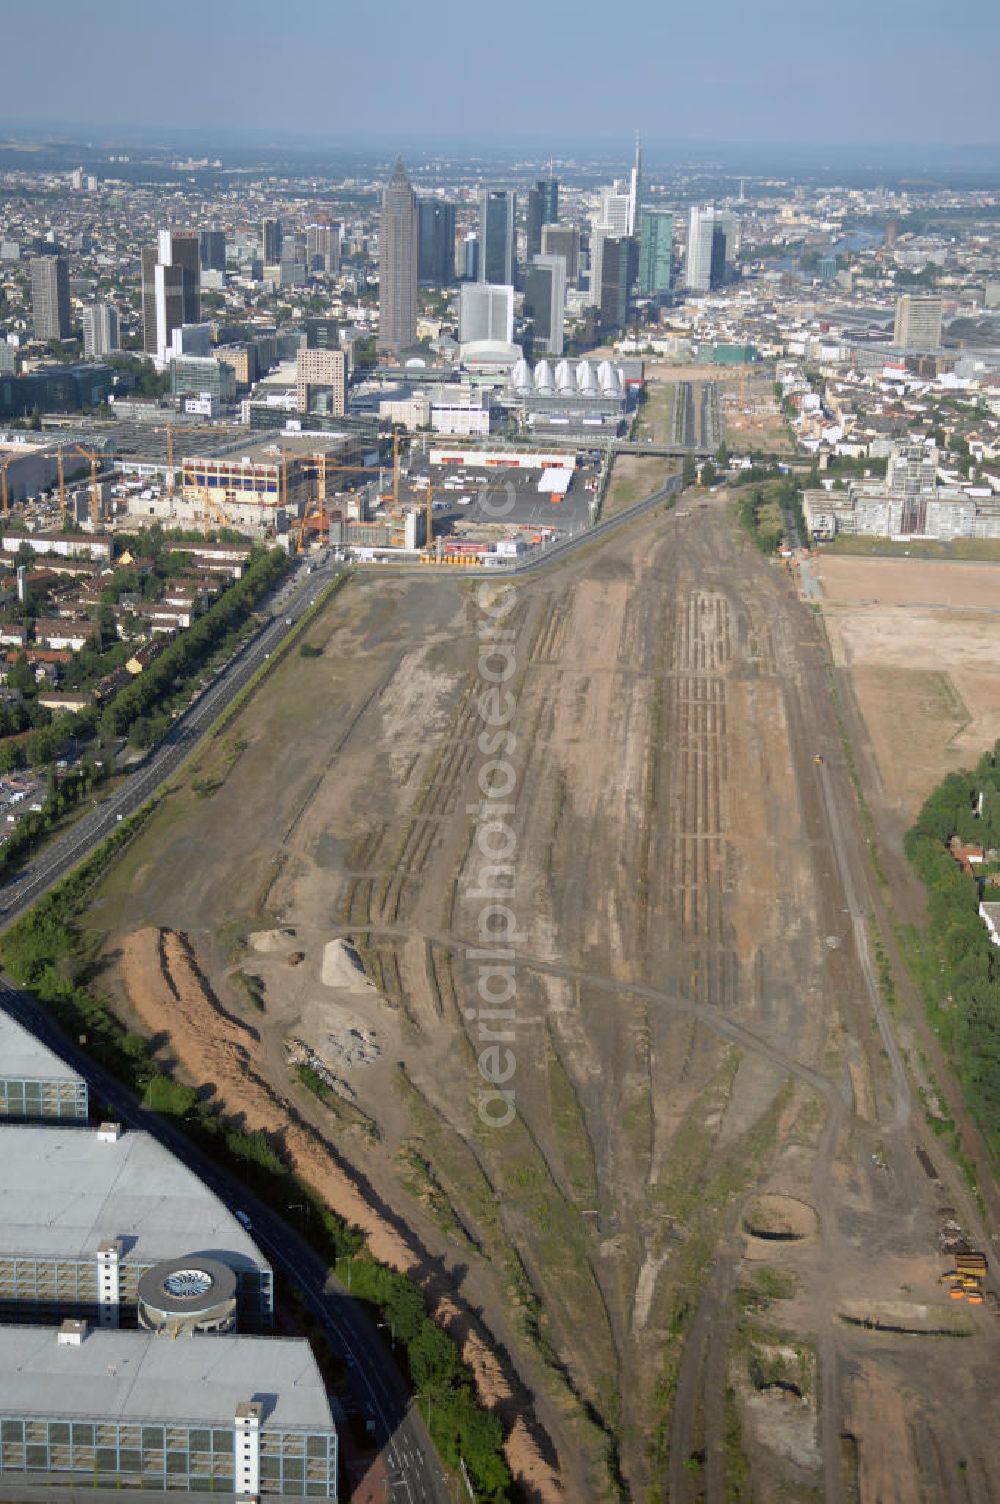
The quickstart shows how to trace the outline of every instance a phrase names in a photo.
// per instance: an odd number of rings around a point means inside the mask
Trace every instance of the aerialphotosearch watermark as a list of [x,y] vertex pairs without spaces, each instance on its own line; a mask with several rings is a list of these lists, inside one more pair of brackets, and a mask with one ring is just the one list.
[[[517,838],[514,820],[518,775],[513,759],[518,741],[511,728],[517,703],[510,685],[516,674],[515,629],[510,625],[517,598],[513,584],[482,582],[476,591],[477,705],[481,726],[477,737],[479,802],[467,806],[467,813],[475,817],[474,851],[478,860],[466,897],[479,903],[475,927],[477,943],[466,948],[466,958],[476,972],[475,1003],[464,1010],[472,1030],[479,1074],[478,1115],[485,1125],[503,1129],[516,1118],[515,1072],[516,972],[515,946],[526,937],[517,927],[515,865]],[[515,503],[513,488],[505,486],[503,499],[481,495],[480,508],[499,518],[509,514]]]

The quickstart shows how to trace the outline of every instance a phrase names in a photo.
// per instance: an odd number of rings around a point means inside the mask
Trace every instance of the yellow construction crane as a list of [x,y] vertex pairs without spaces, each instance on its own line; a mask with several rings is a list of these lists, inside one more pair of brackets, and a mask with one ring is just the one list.
[[92,525],[96,530],[100,523],[101,517],[100,495],[97,478],[99,457],[96,452],[87,450],[77,444],[74,449],[90,462],[91,470],[91,483],[90,518]]
[[7,468],[15,456],[9,453],[5,458],[0,459],[0,509],[5,519],[9,514]]

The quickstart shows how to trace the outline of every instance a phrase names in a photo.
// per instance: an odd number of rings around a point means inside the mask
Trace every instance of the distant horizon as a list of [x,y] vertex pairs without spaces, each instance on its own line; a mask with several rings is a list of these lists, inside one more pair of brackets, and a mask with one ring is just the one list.
[[437,145],[472,141],[560,145],[570,139],[564,121],[582,120],[581,145],[640,134],[651,146],[721,144],[793,151],[1000,150],[994,74],[1000,51],[1000,13],[993,0],[962,0],[959,26],[932,0],[842,0],[837,12],[792,8],[780,0],[719,0],[711,7],[664,6],[661,0],[637,0],[615,17],[597,0],[510,0],[483,42],[462,0],[433,0],[423,7],[383,0],[376,14],[323,0],[287,0],[279,16],[269,0],[174,0],[168,9],[112,0],[88,9],[71,0],[37,0],[5,11],[5,109],[16,130],[52,131],[52,114],[66,117],[85,134],[178,132],[177,121],[211,141],[246,132],[313,143],[335,133],[342,144],[419,140]]

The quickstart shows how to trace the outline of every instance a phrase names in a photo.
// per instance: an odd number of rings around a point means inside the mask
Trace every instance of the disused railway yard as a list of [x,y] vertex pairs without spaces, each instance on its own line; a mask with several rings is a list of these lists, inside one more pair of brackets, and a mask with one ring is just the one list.
[[[402,1229],[428,1279],[449,1284],[501,1351],[500,1370],[569,1499],[611,1497],[604,1457],[610,1440],[633,1498],[772,1500],[988,1500],[997,1494],[996,1316],[989,1305],[956,1313],[939,1283],[945,1223],[977,1233],[972,1201],[887,1060],[856,943],[857,926],[883,922],[830,691],[836,682],[814,614],[735,529],[722,498],[638,521],[545,576],[514,584],[512,658],[516,953],[513,1041],[517,1118],[501,1130],[478,1117],[480,1031],[474,1008],[481,864],[473,823],[481,764],[476,591],[508,589],[448,578],[355,579],[309,631],[318,657],[291,656],[168,798],[98,893],[89,921],[105,935],[106,987],[127,1019],[136,1019],[137,936],[151,925],[185,936],[216,1000],[245,1022],[253,1073],[326,1135],[395,1233]],[[241,1111],[240,1075],[221,1069],[225,1036],[206,991],[203,1029],[162,1018],[181,1068]],[[289,1071],[286,1042],[303,1039],[335,1080],[333,1103],[320,1101]],[[258,984],[263,1012],[249,1004],[239,978]],[[351,974],[349,938],[366,970]]]

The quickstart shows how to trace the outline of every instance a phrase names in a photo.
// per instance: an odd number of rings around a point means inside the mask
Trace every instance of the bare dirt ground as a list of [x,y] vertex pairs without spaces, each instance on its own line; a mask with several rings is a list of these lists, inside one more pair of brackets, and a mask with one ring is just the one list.
[[[480,767],[475,585],[446,576],[356,578],[309,631],[320,658],[288,657],[215,746],[200,755],[100,889],[89,919],[106,938],[107,984],[117,1007],[152,1033],[166,1028],[189,1077],[268,1129],[291,1158],[302,1133],[331,1204],[381,1237],[383,1223],[452,1304],[486,1395],[523,1419],[510,1455],[530,1497],[551,1497],[550,1466],[570,1501],[614,1498],[609,1442],[630,1498],[725,1503],[750,1481],[758,1499],[983,1501],[1000,1495],[995,1313],[970,1309],[968,1335],[928,1336],[925,1311],[951,1313],[939,1283],[942,1205],[982,1240],[969,1194],[916,1110],[873,982],[865,916],[879,909],[831,701],[831,666],[814,614],[739,532],[721,502],[708,501],[633,524],[546,576],[518,584],[512,610],[514,894],[516,987],[511,1028],[517,1115],[507,1128],[485,1127],[477,1112],[482,1021],[475,1018],[484,855],[473,839]],[[337,1108],[321,1104],[288,1070],[286,1042],[303,1038],[341,1082]],[[350,936],[373,986],[359,986],[327,947]],[[249,1006],[240,975],[260,987],[265,1011]],[[871,1302],[871,1324],[857,1323],[857,1298]]]
[[677,473],[680,465],[674,461],[637,455],[619,455],[615,460],[611,478],[604,498],[601,516],[607,518],[649,496],[662,487],[670,476]]
[[822,556],[811,568],[823,585],[823,607],[835,660],[847,671],[870,741],[877,774],[879,799],[897,816],[898,827],[910,823],[923,799],[947,772],[968,765],[1000,736],[1000,567],[988,564]]

